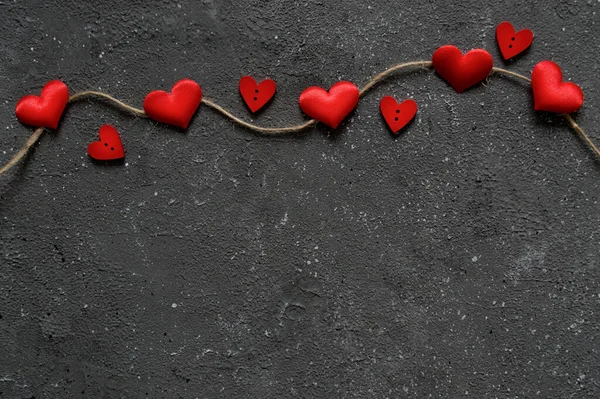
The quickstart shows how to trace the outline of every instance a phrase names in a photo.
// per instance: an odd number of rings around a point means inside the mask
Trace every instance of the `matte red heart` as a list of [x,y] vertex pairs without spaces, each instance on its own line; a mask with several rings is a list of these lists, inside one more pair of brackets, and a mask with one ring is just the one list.
[[501,52],[504,59],[507,60],[516,56],[527,49],[531,44],[533,40],[533,34],[531,30],[527,29],[523,29],[515,33],[513,25],[509,22],[502,22],[497,26],[496,33],[496,38]]
[[52,80],[43,87],[40,96],[31,95],[27,95],[20,99],[17,104],[15,109],[16,115],[20,122],[32,126],[56,129],[69,99],[68,87],[62,82],[58,80]]
[[100,140],[93,142],[88,145],[88,153],[90,157],[96,160],[115,160],[124,158],[125,154],[120,137],[116,129],[110,125],[103,125],[99,131]]
[[432,59],[433,66],[437,73],[445,80],[459,93],[476,84],[484,80],[491,72],[493,65],[493,61],[491,55],[486,51],[482,49],[475,49],[470,51],[463,56],[461,52],[457,47],[450,45],[446,45],[437,49],[434,53]]
[[249,76],[245,76],[240,79],[239,88],[241,94],[246,104],[252,112],[256,112],[260,109],[272,99],[276,91],[276,83],[270,79],[266,79],[257,84],[253,78]]
[[417,110],[417,104],[414,100],[408,99],[399,104],[396,101],[392,96],[384,96],[380,102],[380,110],[387,124],[392,131],[396,133],[410,122],[416,114]]
[[322,122],[335,129],[341,122],[357,105],[359,98],[359,90],[353,83],[346,81],[339,81],[330,88],[329,92],[320,87],[312,86],[304,90],[299,97],[299,105],[303,112],[312,118]]
[[202,98],[202,91],[199,85],[194,81],[190,79],[184,79],[177,82],[172,88],[171,94],[161,90],[153,91],[147,95],[144,101],[144,110],[149,117],[154,120],[186,129],[190,121],[201,102]]
[[572,113],[576,111],[583,105],[584,97],[582,90],[576,84],[569,82],[563,82],[562,72],[559,66],[551,61],[542,61],[533,68],[531,79],[534,101],[534,109],[537,111],[546,111],[564,114]]

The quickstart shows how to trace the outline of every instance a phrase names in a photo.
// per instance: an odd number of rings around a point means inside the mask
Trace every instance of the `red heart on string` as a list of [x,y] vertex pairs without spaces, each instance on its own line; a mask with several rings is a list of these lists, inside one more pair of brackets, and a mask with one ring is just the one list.
[[531,44],[533,40],[533,34],[531,30],[527,29],[523,29],[515,33],[513,25],[509,22],[502,22],[497,26],[496,33],[496,38],[501,52],[504,59],[507,60],[516,56],[528,48]]
[[411,99],[404,100],[402,103],[398,104],[394,98],[390,96],[384,96],[380,102],[380,110],[389,128],[395,133],[408,124],[414,117],[417,111],[417,103]]
[[578,85],[570,82],[563,82],[562,77],[562,72],[559,66],[551,61],[542,61],[533,68],[531,79],[534,101],[534,109],[537,111],[547,111],[557,113],[566,114],[575,112],[583,105],[584,97],[582,90]]
[[154,120],[186,129],[190,121],[201,102],[202,98],[202,91],[199,85],[194,81],[190,79],[184,79],[177,82],[172,88],[171,94],[161,90],[153,91],[147,95],[144,101],[144,110],[149,117]]
[[258,84],[256,82],[251,76],[245,76],[240,79],[239,88],[241,94],[246,104],[252,112],[256,112],[272,99],[276,91],[276,83],[270,79],[266,79]]
[[120,137],[116,129],[110,125],[103,125],[99,131],[100,140],[93,142],[88,145],[88,153],[90,157],[96,160],[114,160],[124,158],[125,154]]
[[359,90],[353,83],[346,81],[339,81],[330,88],[329,92],[320,87],[312,86],[304,90],[299,97],[299,105],[303,112],[312,118],[322,122],[335,129],[341,122],[356,106],[359,100]]
[[40,127],[56,129],[69,99],[68,88],[64,83],[58,80],[52,80],[43,87],[40,96],[31,95],[27,95],[20,99],[16,105],[15,112],[19,121],[25,124]]
[[493,62],[491,55],[486,51],[482,49],[475,49],[470,51],[463,56],[461,52],[457,47],[450,45],[446,45],[437,49],[434,53],[432,59],[433,66],[437,73],[445,80],[459,93],[480,82],[486,78],[492,70]]

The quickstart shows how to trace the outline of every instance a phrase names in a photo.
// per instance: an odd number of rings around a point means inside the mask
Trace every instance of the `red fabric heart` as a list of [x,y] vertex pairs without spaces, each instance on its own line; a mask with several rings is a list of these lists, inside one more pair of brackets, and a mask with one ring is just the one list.
[[533,38],[533,34],[531,30],[527,29],[523,29],[515,33],[513,25],[509,22],[502,22],[497,26],[496,33],[496,38],[501,52],[504,59],[507,60],[516,56],[527,49],[531,45]]
[[251,76],[245,76],[240,79],[239,88],[241,94],[245,102],[252,112],[256,112],[272,99],[276,91],[276,85],[274,81],[270,79],[265,79],[259,85]]
[[114,160],[124,158],[125,154],[120,137],[116,129],[110,125],[103,125],[99,131],[100,140],[93,142],[88,145],[88,153],[90,157],[96,160]]
[[177,82],[172,88],[171,94],[161,90],[153,91],[147,95],[144,101],[144,110],[149,117],[154,120],[186,129],[190,121],[201,102],[202,98],[202,91],[199,85],[194,81],[190,79],[184,79]]
[[551,61],[542,61],[533,68],[531,79],[534,101],[534,109],[537,111],[546,111],[564,114],[572,113],[576,111],[583,105],[584,97],[582,90],[574,83],[562,81],[562,72],[559,66]]
[[329,92],[320,87],[312,86],[304,90],[299,97],[299,105],[303,112],[312,118],[322,122],[335,129],[341,122],[357,105],[359,98],[359,90],[353,83],[346,81],[339,81],[330,88]]
[[434,53],[432,59],[433,66],[437,73],[445,80],[459,93],[480,82],[486,78],[492,70],[493,62],[491,55],[486,51],[482,49],[475,49],[470,51],[463,56],[461,52],[457,47],[450,45],[446,45],[437,49]]
[[27,95],[20,99],[17,104],[15,109],[16,115],[20,122],[32,126],[56,129],[69,99],[68,87],[62,82],[58,80],[52,80],[44,86],[39,97],[34,95]]
[[396,101],[392,96],[384,96],[380,102],[380,110],[389,128],[395,133],[408,124],[414,117],[417,111],[417,104],[413,99],[408,99],[399,104]]

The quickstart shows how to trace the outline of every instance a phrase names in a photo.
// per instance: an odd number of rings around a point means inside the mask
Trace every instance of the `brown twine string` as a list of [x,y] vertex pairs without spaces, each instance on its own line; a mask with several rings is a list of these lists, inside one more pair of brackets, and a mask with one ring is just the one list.
[[[237,117],[211,100],[203,98],[201,102],[241,126],[255,132],[270,135],[293,133],[300,132],[316,124],[316,120],[312,119],[298,125],[286,127],[263,127],[252,124]],[[418,67],[429,68],[433,65],[431,61],[414,61],[395,65],[380,73],[367,82],[359,92],[359,96],[362,97],[370,90],[382,81],[399,70],[411,67]],[[68,101],[70,103],[89,97],[99,97],[113,103],[116,107],[129,112],[138,117],[148,117],[143,109],[139,109],[129,105],[105,93],[94,91],[85,91],[74,94],[70,97]],[[44,128],[41,127],[36,129],[24,145],[11,159],[11,160],[0,169],[0,175],[4,174],[23,158],[44,132]],[[594,144],[579,125],[574,121],[570,115],[566,114],[564,116],[574,131],[578,133],[595,153],[600,159],[600,151]],[[492,67],[493,72],[499,73],[515,77],[531,83],[531,80],[525,76],[502,68]]]

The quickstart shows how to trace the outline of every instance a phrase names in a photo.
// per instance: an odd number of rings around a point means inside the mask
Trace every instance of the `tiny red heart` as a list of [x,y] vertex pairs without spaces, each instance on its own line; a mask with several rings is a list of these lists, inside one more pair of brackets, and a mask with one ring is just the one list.
[[266,79],[257,84],[253,78],[249,76],[245,76],[240,79],[239,88],[241,94],[246,104],[252,112],[256,112],[269,102],[273,97],[276,91],[276,83],[270,79]]
[[387,124],[392,131],[396,133],[410,122],[416,114],[417,110],[417,103],[411,99],[404,100],[402,103],[398,104],[394,98],[390,96],[384,96],[380,102],[380,110]]
[[39,97],[34,95],[27,95],[20,99],[17,104],[15,109],[16,115],[20,122],[32,126],[56,129],[69,99],[68,88],[64,83],[58,80],[52,80],[44,86]]
[[110,125],[103,125],[99,131],[100,140],[93,142],[88,145],[88,153],[91,158],[104,161],[109,160],[115,160],[124,158],[125,154],[120,137],[116,129]]
[[542,61],[533,68],[531,79],[534,101],[534,109],[537,111],[547,111],[557,113],[566,114],[575,112],[583,105],[584,97],[582,90],[578,85],[570,82],[563,82],[562,72],[559,66],[551,61]]
[[509,22],[502,22],[497,26],[496,33],[496,38],[501,52],[504,59],[507,60],[516,56],[527,49],[531,44],[533,40],[533,34],[531,30],[527,29],[523,29],[515,33],[513,25]]
[[484,80],[490,73],[493,67],[493,60],[490,54],[486,51],[482,49],[475,49],[470,51],[463,56],[461,52],[457,47],[450,45],[446,45],[437,49],[434,53],[432,59],[433,66],[437,73],[445,80],[459,93],[476,84]]
[[190,121],[200,104],[202,99],[202,91],[199,85],[194,81],[190,79],[184,79],[177,82],[172,88],[170,93],[161,90],[153,91],[147,95],[144,101],[144,110],[149,117],[154,120],[186,129]]
[[303,112],[312,118],[322,122],[335,129],[341,122],[356,106],[359,100],[359,90],[353,83],[346,81],[340,81],[335,84],[327,91],[320,87],[312,86],[304,90],[299,97],[299,105]]

